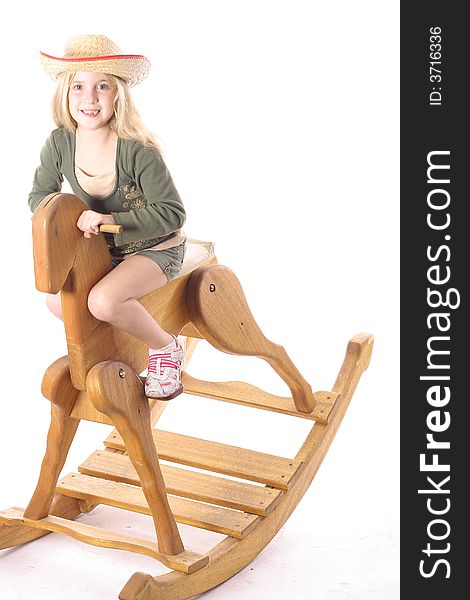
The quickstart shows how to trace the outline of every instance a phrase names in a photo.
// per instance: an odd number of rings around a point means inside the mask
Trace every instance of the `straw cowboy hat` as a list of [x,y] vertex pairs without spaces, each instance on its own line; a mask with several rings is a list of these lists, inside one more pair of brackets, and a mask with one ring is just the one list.
[[63,57],[55,57],[40,51],[40,59],[44,68],[52,79],[57,79],[61,73],[66,72],[91,71],[114,75],[124,79],[130,87],[140,83],[146,76],[150,69],[150,61],[143,55],[124,55],[118,46],[105,36],[101,35],[78,35],[70,39],[65,49]]

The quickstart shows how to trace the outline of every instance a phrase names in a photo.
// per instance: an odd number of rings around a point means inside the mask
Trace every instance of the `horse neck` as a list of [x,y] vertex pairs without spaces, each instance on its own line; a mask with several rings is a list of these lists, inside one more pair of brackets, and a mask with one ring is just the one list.
[[82,236],[77,240],[75,261],[64,285],[61,291],[62,308],[67,342],[68,346],[76,346],[83,343],[99,326],[101,322],[94,318],[88,310],[88,295],[93,286],[112,269],[111,259],[103,236],[99,235],[88,239]]

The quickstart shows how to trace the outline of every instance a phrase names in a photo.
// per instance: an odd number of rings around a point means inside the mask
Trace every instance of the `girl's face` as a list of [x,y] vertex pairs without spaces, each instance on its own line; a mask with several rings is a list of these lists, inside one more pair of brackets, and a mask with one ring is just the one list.
[[70,114],[77,123],[77,127],[92,130],[96,130],[101,128],[107,126],[114,112],[114,97],[115,93],[113,88],[104,74],[91,72],[77,72],[74,76],[70,86],[68,99]]

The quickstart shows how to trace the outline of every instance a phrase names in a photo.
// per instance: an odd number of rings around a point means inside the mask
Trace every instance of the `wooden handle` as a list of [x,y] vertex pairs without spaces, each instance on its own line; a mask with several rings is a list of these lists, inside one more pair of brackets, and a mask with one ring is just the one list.
[[123,225],[113,224],[104,224],[99,226],[101,227],[99,228],[100,232],[110,233],[113,234],[117,234],[121,233],[123,229]]

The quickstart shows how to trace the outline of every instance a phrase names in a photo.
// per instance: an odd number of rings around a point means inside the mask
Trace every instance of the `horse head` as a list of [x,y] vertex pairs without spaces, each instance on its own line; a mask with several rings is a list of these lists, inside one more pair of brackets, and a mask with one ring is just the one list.
[[76,195],[62,193],[53,193],[44,198],[33,215],[33,245],[35,280],[36,286],[39,291],[51,293],[57,293],[62,289],[73,266],[77,251],[77,245],[83,234],[76,226],[79,216],[87,207]]

